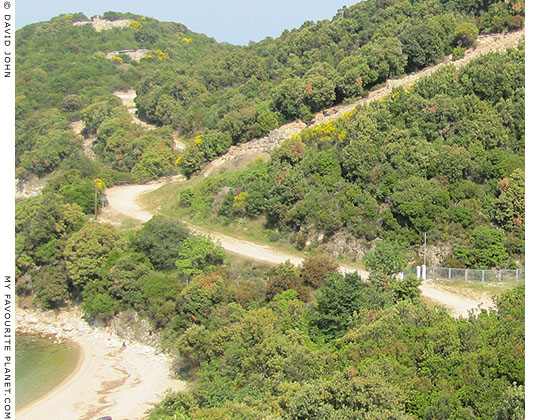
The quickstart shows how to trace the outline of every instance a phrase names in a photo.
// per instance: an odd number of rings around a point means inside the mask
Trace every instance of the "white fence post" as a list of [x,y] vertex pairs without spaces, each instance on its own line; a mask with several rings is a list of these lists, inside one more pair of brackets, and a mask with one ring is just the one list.
[[465,280],[467,283],[468,279],[468,269],[465,269]]
[[416,267],[417,275],[417,279],[420,279],[421,277],[421,267],[419,266]]
[[427,278],[427,269],[426,265],[422,265],[422,278],[424,282]]
[[516,269],[516,282],[519,281],[519,269]]

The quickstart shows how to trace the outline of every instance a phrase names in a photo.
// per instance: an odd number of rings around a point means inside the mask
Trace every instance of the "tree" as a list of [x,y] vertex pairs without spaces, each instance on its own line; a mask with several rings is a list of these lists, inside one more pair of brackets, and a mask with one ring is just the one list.
[[176,260],[176,265],[187,279],[191,279],[207,270],[210,270],[223,263],[225,254],[222,247],[215,244],[209,236],[198,235],[194,235],[185,239],[178,254],[180,258]]
[[337,274],[333,274],[326,279],[325,286],[318,290],[316,294],[317,305],[314,319],[315,323],[325,336],[330,337],[338,337],[344,334],[348,327],[350,319],[354,312],[363,309],[377,309],[385,306],[393,301],[390,293],[380,290],[378,284],[365,282],[357,273],[349,273],[345,275]]
[[59,194],[63,196],[66,201],[70,203],[76,203],[82,208],[85,214],[91,214],[95,212],[95,201],[92,199],[95,192],[95,184],[90,179],[84,178],[75,178],[68,183],[62,186],[59,190]]
[[420,298],[420,292],[418,287],[421,283],[421,280],[416,278],[416,275],[412,274],[406,276],[403,280],[399,281],[400,280],[392,282],[392,287],[394,298],[396,302],[403,300],[407,300],[413,302],[417,302]]
[[339,265],[323,254],[318,254],[320,255],[309,256],[305,258],[300,267],[300,277],[303,284],[317,289],[323,285],[327,277],[332,274],[337,272],[338,266]]
[[373,374],[367,376],[357,376],[356,368],[351,372],[338,372],[327,379],[319,379],[305,385],[291,397],[291,401],[287,401],[287,419],[294,420],[324,419],[363,420],[411,420],[413,417],[406,413],[405,405],[406,397],[399,387],[387,382],[380,376]]
[[200,170],[200,167],[203,161],[203,155],[199,148],[196,144],[189,144],[186,148],[182,154],[176,161],[176,165],[180,166],[181,171],[185,176],[189,177]]
[[33,280],[35,288],[36,295],[40,302],[42,309],[48,309],[55,308],[65,303],[69,297],[68,290],[68,280],[64,264],[52,265],[41,267],[37,270],[33,276]]
[[109,282],[102,279],[94,278],[84,285],[82,293],[83,298],[82,307],[88,316],[100,318],[106,320],[114,316],[119,307],[119,303],[110,294],[108,290]]
[[174,168],[173,164],[174,158],[172,148],[158,141],[148,145],[133,170],[133,172],[142,175],[143,179],[157,179],[160,177],[171,173]]
[[521,420],[525,419],[525,391],[523,385],[517,386],[515,383],[506,389],[504,395],[503,399],[497,409],[497,411],[493,419],[496,420]]
[[90,221],[85,224],[82,229],[72,235],[67,242],[64,251],[64,256],[66,263],[67,272],[75,287],[80,290],[89,281],[100,278],[100,271],[111,251],[117,247],[119,238],[113,226]]
[[503,227],[508,230],[514,228],[523,229],[525,224],[525,172],[521,169],[517,169],[512,172],[509,178],[505,178],[499,182],[498,186],[500,193],[499,197],[496,199],[495,204],[496,209],[495,214],[495,220]]
[[408,68],[412,70],[418,69],[434,63],[444,56],[444,43],[439,34],[438,29],[433,22],[426,21],[410,24],[401,34],[399,38],[403,46],[403,52],[408,58]]
[[338,65],[337,70],[339,77],[337,83],[337,87],[340,93],[340,97],[347,98],[360,96],[364,91],[364,87],[369,81],[366,77],[370,69],[365,58],[358,56],[350,56],[344,58]]
[[232,143],[232,138],[230,132],[222,132],[218,130],[210,130],[206,129],[201,135],[195,138],[200,140],[199,147],[204,156],[205,160],[209,161],[227,152],[228,148]]
[[378,274],[378,273],[391,276],[403,271],[410,258],[410,251],[404,246],[398,243],[387,240],[382,240],[377,242],[374,250],[366,253],[363,259],[364,264],[374,273]]
[[161,216],[153,216],[152,219],[145,223],[142,228],[137,232],[132,240],[132,244],[135,249],[147,256],[156,270],[170,270],[175,268],[175,262],[182,248],[182,244],[189,236],[189,231],[187,227],[179,221]]
[[298,118],[308,122],[312,116],[310,109],[305,103],[306,93],[306,88],[304,81],[299,78],[291,78],[289,79],[285,79],[272,93],[272,108],[280,113],[288,120],[294,120]]
[[94,206],[95,218],[97,221],[98,207],[98,192],[99,192],[103,191],[106,187],[105,183],[101,180],[101,179],[97,178],[93,181],[95,187],[94,192]]
[[471,242],[473,249],[473,258],[474,262],[479,268],[500,267],[508,261],[508,255],[505,246],[505,232],[501,229],[494,229],[484,225],[475,228],[472,234]]
[[294,265],[288,260],[284,263],[280,264],[270,271],[266,291],[266,296],[268,301],[272,300],[277,295],[287,290],[292,289],[297,291],[301,299],[305,300],[307,299],[306,292],[303,288],[301,282],[298,271]]
[[65,96],[62,104],[62,108],[67,112],[71,112],[79,110],[83,105],[83,100],[79,95],[69,94]]
[[472,23],[466,22],[462,24],[455,30],[453,43],[457,46],[468,48],[472,46],[478,35],[478,28]]

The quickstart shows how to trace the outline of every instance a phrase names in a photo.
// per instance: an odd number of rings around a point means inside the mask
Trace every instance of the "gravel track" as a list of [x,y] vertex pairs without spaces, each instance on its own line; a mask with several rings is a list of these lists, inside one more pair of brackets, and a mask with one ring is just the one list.
[[[216,232],[211,232],[195,226],[190,226],[193,231],[210,235],[214,239],[220,242],[225,250],[249,258],[268,263],[278,264],[288,260],[297,266],[304,259],[300,256],[288,253],[280,249],[239,239]],[[109,188],[106,193],[110,207],[105,210],[105,220],[108,212],[115,212],[142,222],[150,220],[153,214],[147,210],[142,208],[139,202],[139,197],[164,185],[166,181],[145,185],[132,185]],[[386,86],[370,93],[368,98],[361,99],[352,104],[333,107],[319,113],[311,125],[316,125],[334,120],[361,105],[365,105],[373,101],[378,100],[387,95],[397,86],[409,86],[421,78],[429,75],[436,71],[442,66],[449,63],[447,58],[443,62],[402,78],[388,81]],[[504,34],[486,35],[479,37],[476,47],[467,50],[464,58],[451,62],[459,69],[472,60],[488,52],[501,51],[515,47],[524,40],[524,29]],[[493,302],[489,301],[472,299],[441,290],[428,283],[424,283],[419,287],[423,295],[448,307],[455,317],[466,316],[469,311],[493,306]],[[135,90],[114,93],[122,100],[130,112],[135,123],[147,125],[136,120],[134,106]],[[369,276],[367,272],[348,265],[343,264],[339,266],[343,273],[358,271],[363,278]],[[226,159],[226,154],[208,165],[210,169]]]

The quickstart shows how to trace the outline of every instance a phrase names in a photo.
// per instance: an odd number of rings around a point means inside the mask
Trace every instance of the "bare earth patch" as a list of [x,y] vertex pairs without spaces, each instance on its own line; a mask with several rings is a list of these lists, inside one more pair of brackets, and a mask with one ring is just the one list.
[[437,302],[448,309],[451,314],[455,317],[468,317],[469,312],[479,313],[481,309],[495,309],[495,305],[491,297],[486,293],[480,296],[471,297],[467,297],[462,294],[456,293],[454,289],[446,290],[437,285],[430,282],[425,282],[418,286],[423,296],[431,300]]
[[120,54],[124,54],[130,57],[133,61],[138,61],[151,51],[147,49],[135,49],[133,50],[120,50],[112,51],[106,54],[106,58],[108,59],[112,59]]
[[100,15],[96,15],[91,21],[83,21],[73,22],[71,26],[79,26],[84,25],[91,24],[94,29],[98,32],[105,30],[109,30],[115,27],[125,27],[129,26],[133,19],[124,19],[111,21],[106,19],[102,19]]

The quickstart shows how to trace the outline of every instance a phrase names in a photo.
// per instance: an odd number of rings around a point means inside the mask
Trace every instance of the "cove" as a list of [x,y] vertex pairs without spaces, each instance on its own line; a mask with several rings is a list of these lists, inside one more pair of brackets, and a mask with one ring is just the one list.
[[56,343],[51,339],[34,335],[16,334],[15,351],[16,355],[15,366],[15,384],[16,410],[20,409],[42,397],[59,385],[75,370],[81,356],[81,351],[75,343],[67,341],[60,343]]

